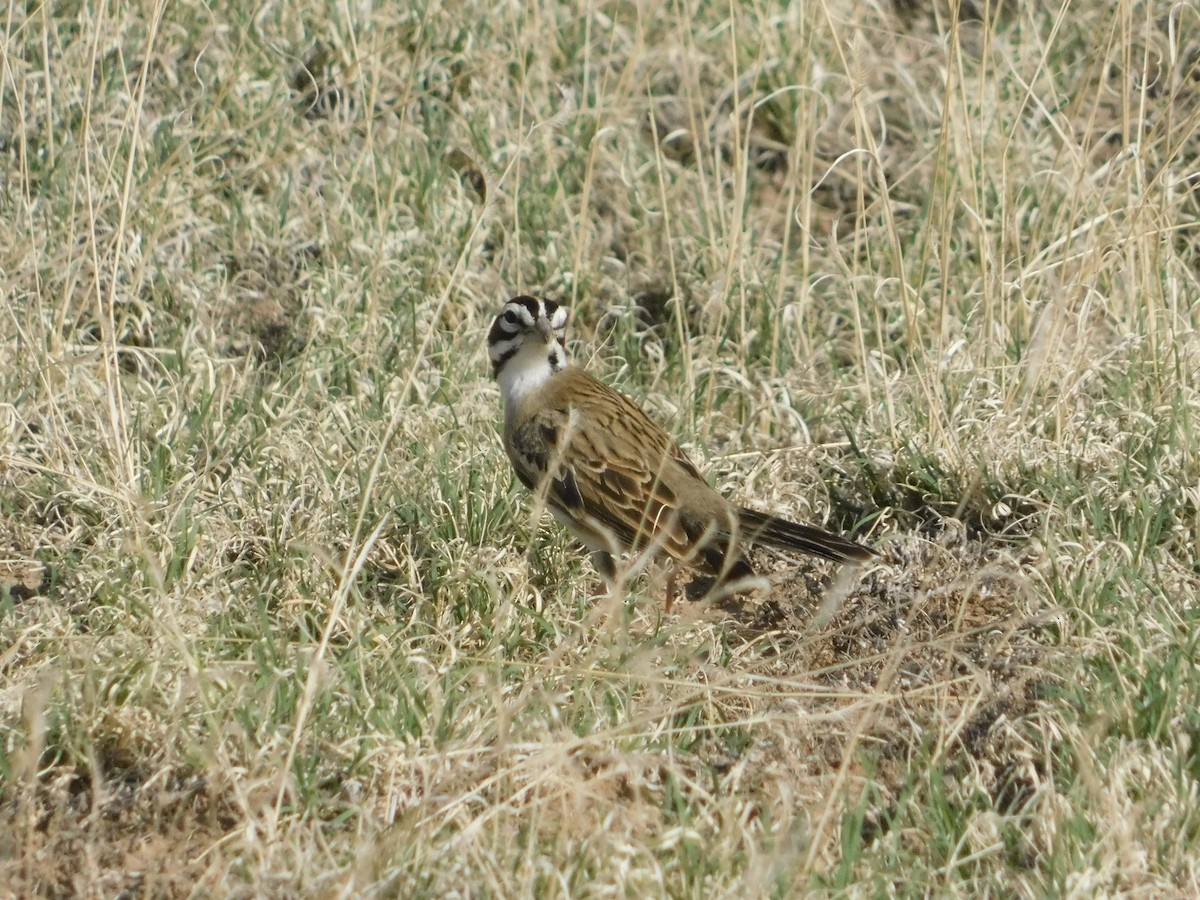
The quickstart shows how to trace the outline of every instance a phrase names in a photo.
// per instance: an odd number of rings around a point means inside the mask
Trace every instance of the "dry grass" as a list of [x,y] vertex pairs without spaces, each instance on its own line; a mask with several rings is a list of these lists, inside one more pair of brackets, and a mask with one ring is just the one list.
[[[17,896],[871,895],[900,893],[1193,895],[1200,891],[1200,676],[1197,671],[1200,360],[1200,17],[1192,5],[829,2],[823,4],[393,8],[385,4],[228,14],[197,4],[8,9],[0,77],[0,597],[0,884]],[[775,587],[766,597],[663,611],[652,582],[597,604],[588,566],[556,526],[534,520],[501,452],[482,336],[500,300],[516,290],[548,291],[575,307],[579,356],[642,401],[706,463],[721,488],[762,506],[866,535],[882,556],[862,572],[767,556]]]

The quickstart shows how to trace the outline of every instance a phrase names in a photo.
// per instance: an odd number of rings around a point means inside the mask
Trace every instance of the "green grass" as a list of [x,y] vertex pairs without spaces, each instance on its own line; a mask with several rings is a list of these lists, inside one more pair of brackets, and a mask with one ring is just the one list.
[[[824,4],[367,8],[219,10],[193,4],[12,10],[0,58],[0,764],[0,881],[19,895],[715,896],[1196,894],[1200,882],[1198,614],[1200,338],[1196,160],[1200,157],[1200,22],[1187,6],[998,4],[983,21],[956,4]],[[773,590],[726,608],[684,603],[664,612],[661,579],[635,580],[628,596],[596,600],[589,562],[516,484],[497,438],[500,409],[483,342],[499,303],[515,292],[545,292],[573,306],[576,358],[644,404],[740,500],[865,536],[882,555],[861,572],[762,556]]]

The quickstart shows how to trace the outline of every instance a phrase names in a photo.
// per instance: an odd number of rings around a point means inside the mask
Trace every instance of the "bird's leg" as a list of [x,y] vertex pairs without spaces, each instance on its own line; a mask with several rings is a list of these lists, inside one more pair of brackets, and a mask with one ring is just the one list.
[[591,553],[593,565],[601,577],[601,583],[599,587],[594,593],[592,599],[597,600],[606,596],[612,596],[616,595],[617,566],[612,554],[602,550],[596,550]]
[[678,579],[683,570],[681,565],[673,563],[670,568],[666,582],[666,589],[664,607],[666,614],[670,614],[672,610],[676,596],[676,587]]

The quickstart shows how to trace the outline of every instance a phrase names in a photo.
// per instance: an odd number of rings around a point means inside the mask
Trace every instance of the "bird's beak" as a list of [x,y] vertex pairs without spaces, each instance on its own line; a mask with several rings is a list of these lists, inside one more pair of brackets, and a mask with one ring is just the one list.
[[536,323],[537,332],[542,336],[546,343],[550,343],[556,340],[556,335],[549,319],[545,317],[539,317]]

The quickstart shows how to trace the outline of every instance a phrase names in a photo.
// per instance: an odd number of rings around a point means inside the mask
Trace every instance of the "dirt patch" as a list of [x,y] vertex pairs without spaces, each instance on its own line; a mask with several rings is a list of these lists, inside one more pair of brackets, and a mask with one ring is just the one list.
[[229,340],[229,352],[238,355],[252,355],[266,364],[278,364],[302,351],[308,342],[308,324],[305,312],[305,296],[310,277],[309,265],[322,255],[318,245],[290,246],[257,245],[244,252],[228,255],[224,261],[228,287],[224,318]]
[[834,777],[848,785],[869,785],[878,802],[862,828],[865,839],[885,831],[906,788],[925,766],[940,764],[953,775],[982,786],[995,809],[1017,814],[1034,794],[1042,773],[1025,734],[1024,721],[1036,715],[1053,683],[1051,660],[1060,622],[1036,590],[1036,560],[1030,555],[975,540],[951,521],[936,535],[904,535],[880,548],[880,557],[856,576],[821,562],[802,565],[761,553],[755,560],[757,570],[772,577],[775,588],[764,596],[727,600],[709,613],[756,650],[755,670],[793,688],[800,678],[812,688],[793,721],[745,747],[742,767],[761,783],[749,790],[772,792],[765,780],[787,781],[789,771],[805,773],[792,787],[811,785],[811,808],[818,808]]
[[148,896],[168,898],[190,896],[196,888],[212,882],[213,873],[206,874],[213,866],[225,867],[219,855],[207,855],[241,820],[228,801],[202,777],[161,772],[139,781],[108,780],[97,788],[89,775],[72,767],[53,767],[42,774],[34,788],[8,796],[0,812],[0,881],[16,896]]
[[24,600],[42,593],[46,580],[46,568],[41,564],[31,560],[19,559],[0,559],[0,595],[6,593],[15,600]]
[[297,94],[299,107],[306,119],[315,120],[329,118],[335,115],[340,108],[353,110],[353,98],[349,91],[341,84],[340,71],[343,67],[339,55],[329,44],[318,40],[291,76],[287,85]]

